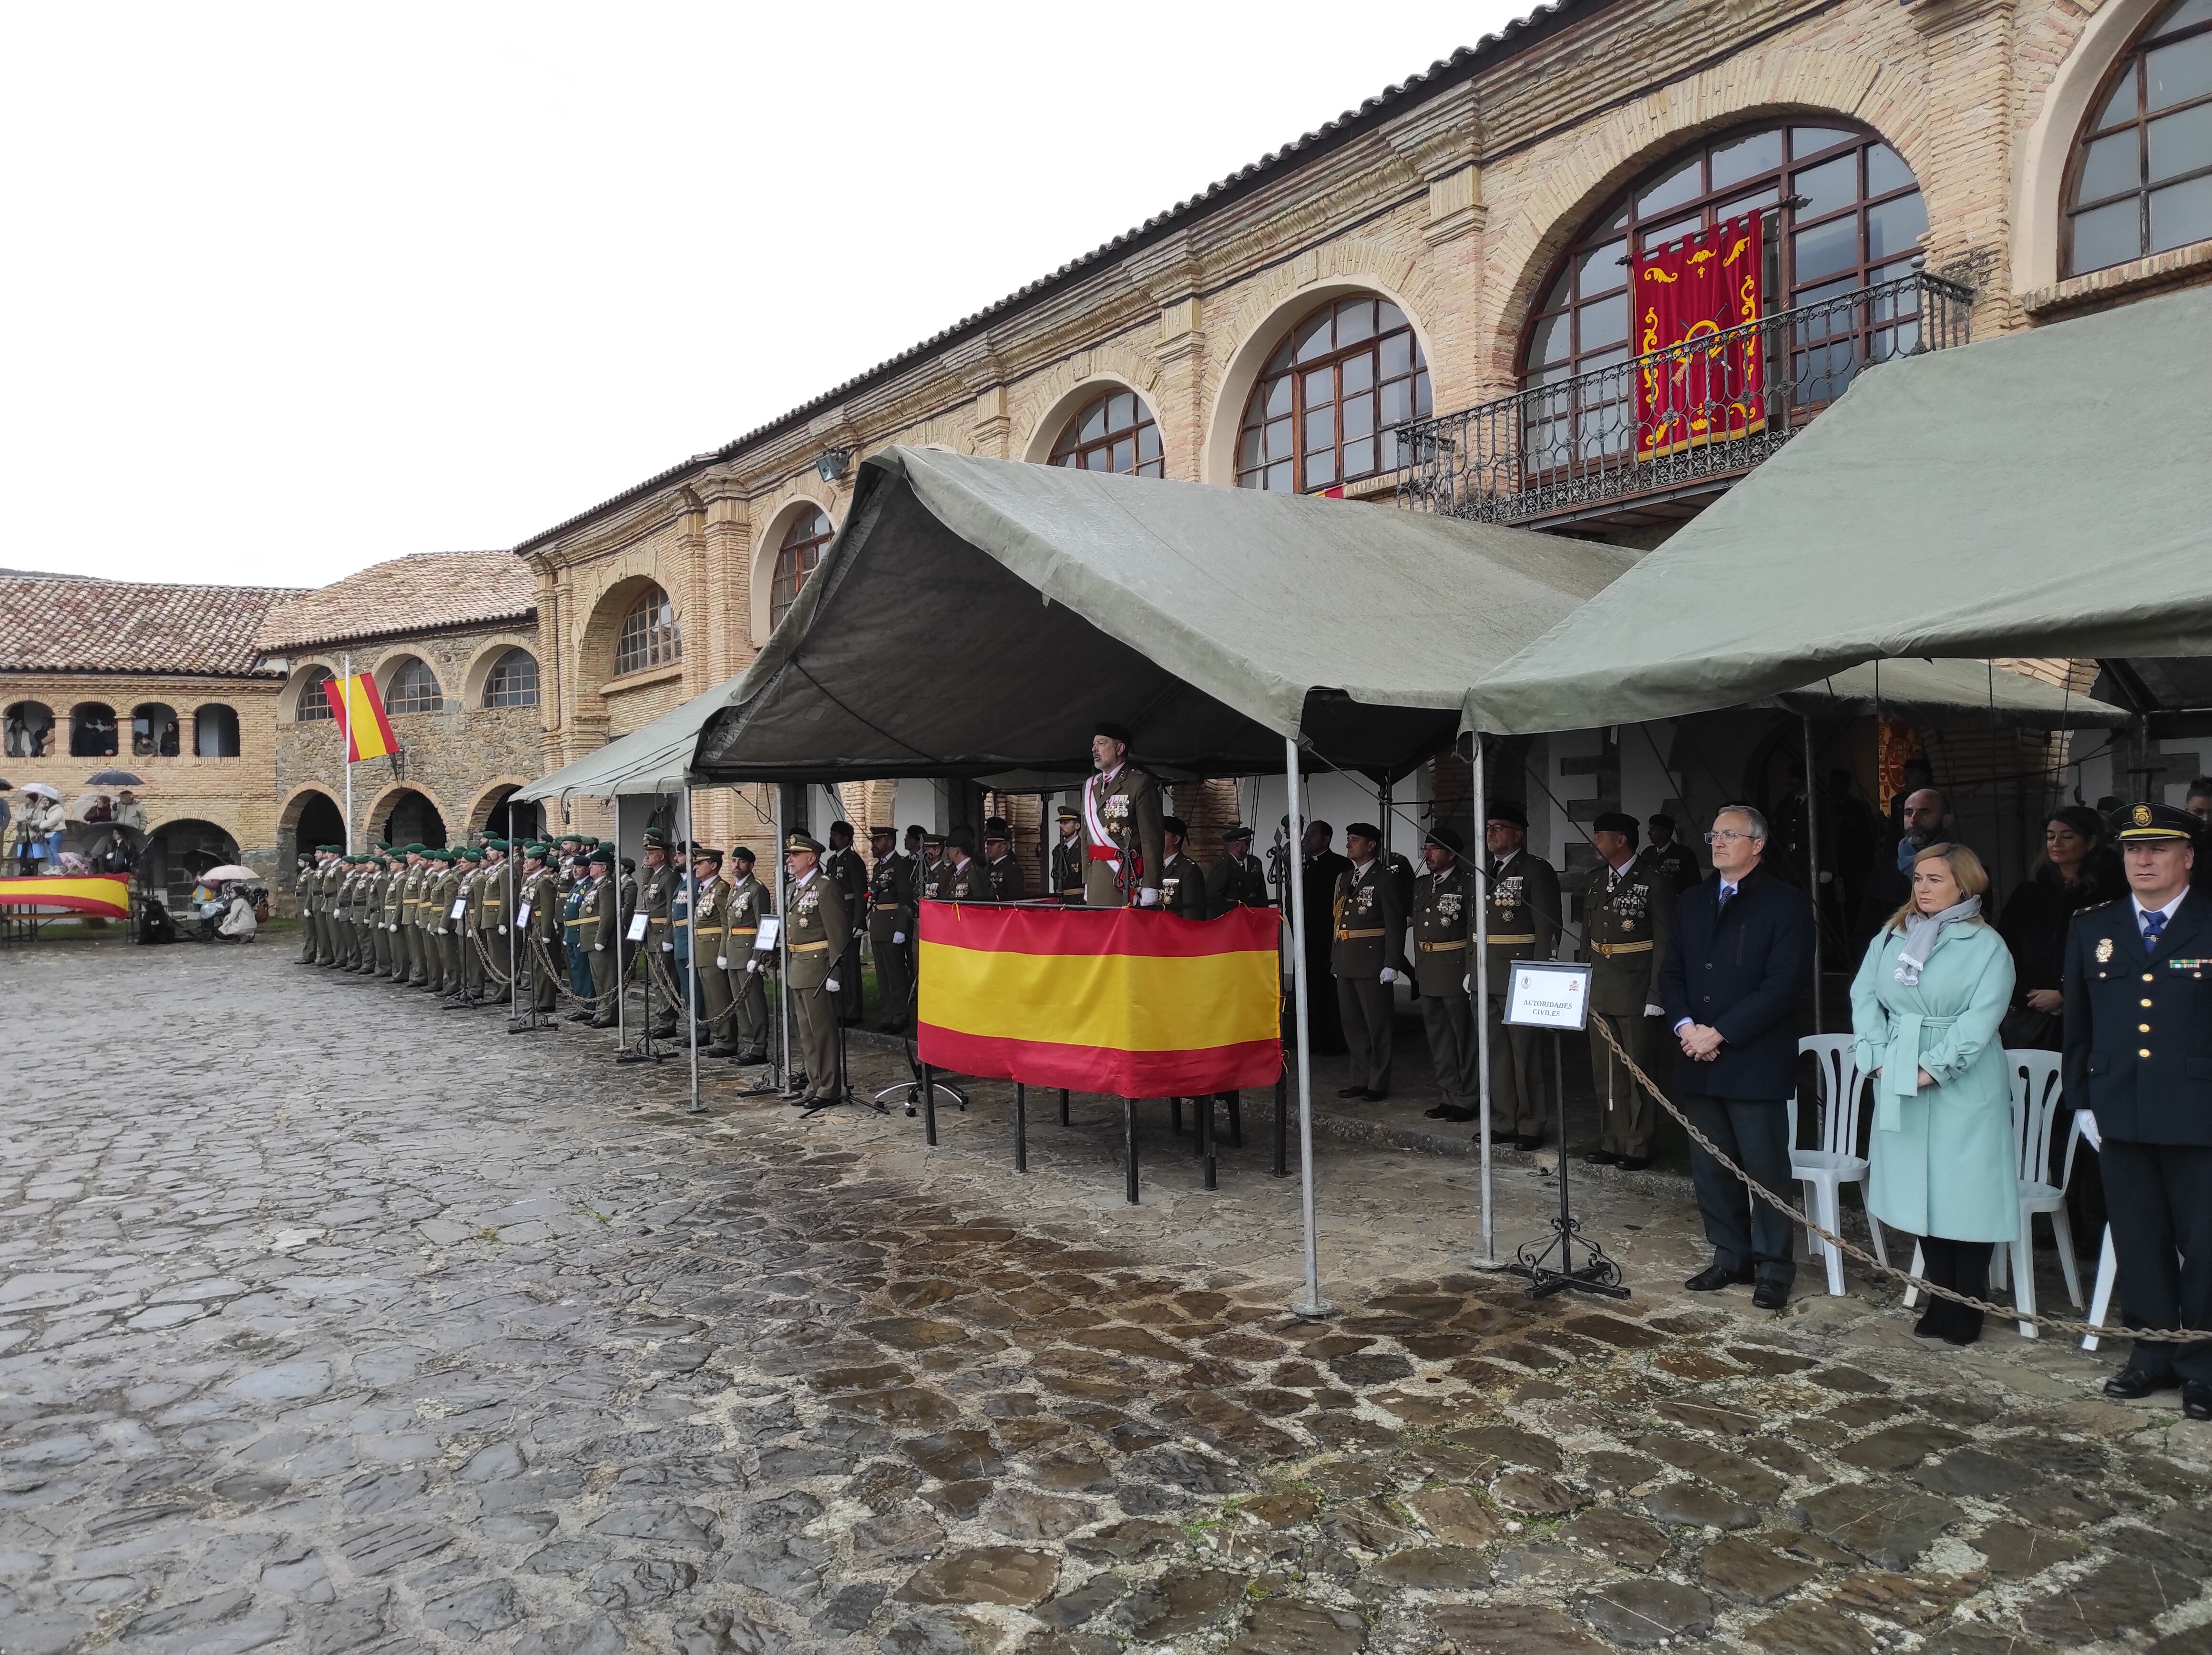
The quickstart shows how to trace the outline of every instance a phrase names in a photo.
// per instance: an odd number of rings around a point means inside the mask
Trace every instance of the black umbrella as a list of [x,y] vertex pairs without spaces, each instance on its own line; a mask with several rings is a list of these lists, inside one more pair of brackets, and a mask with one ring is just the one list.
[[137,787],[144,785],[143,779],[132,773],[120,769],[104,769],[88,777],[85,785],[89,786],[103,785],[123,787]]

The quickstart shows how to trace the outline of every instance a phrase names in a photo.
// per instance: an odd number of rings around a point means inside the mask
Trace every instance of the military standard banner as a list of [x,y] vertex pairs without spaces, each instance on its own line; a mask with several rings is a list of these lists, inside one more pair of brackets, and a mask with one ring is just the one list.
[[1205,923],[1136,908],[1012,907],[926,900],[921,907],[917,1052],[922,1064],[971,1076],[1133,1098],[1178,1096],[1273,1085],[1281,1069],[1278,916],[1273,909],[1239,908]]
[[1633,263],[1633,283],[1637,458],[1643,460],[1754,433],[1764,428],[1763,363],[1759,336],[1750,327],[1761,315],[1763,272],[1762,219],[1753,212],[1651,251]]

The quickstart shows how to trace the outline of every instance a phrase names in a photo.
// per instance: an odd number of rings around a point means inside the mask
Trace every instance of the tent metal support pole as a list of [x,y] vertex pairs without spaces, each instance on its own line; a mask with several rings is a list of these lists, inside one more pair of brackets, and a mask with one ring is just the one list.
[[686,924],[688,931],[685,977],[690,1070],[688,1109],[696,1114],[702,1110],[699,1092],[698,1041],[699,1001],[698,976],[701,964],[696,949],[696,885],[691,789],[687,784],[682,794],[684,853],[685,857]]
[[[1312,1090],[1309,989],[1305,937],[1309,920],[1304,878],[1285,875],[1291,888],[1294,996],[1298,1087],[1302,1210],[1305,1273],[1304,1295],[1289,1306],[1293,1313],[1304,1319],[1322,1319],[1334,1312],[1319,1293],[1312,1150]],[[1290,855],[1297,858],[1303,840],[1304,824],[1299,793],[1300,766],[1297,736],[1285,737],[1287,797]]]
[[1478,864],[1485,871],[1477,893],[1474,935],[1474,991],[1478,1048],[1480,1188],[1481,1254],[1472,1262],[1478,1268],[1498,1268],[1493,1203],[1491,1024],[1488,1011],[1488,912],[1490,898],[1486,838],[1487,804],[1485,751],[1480,731],[1472,733],[1473,785]]
[[501,865],[510,870],[506,877],[501,912],[509,937],[509,1021],[510,1031],[516,1019],[518,996],[517,948],[519,926],[516,922],[518,889],[511,870],[519,867],[520,858],[515,844],[514,803],[511,793],[507,803],[507,838],[508,848]]
[[770,860],[770,873],[777,916],[777,1034],[781,1063],[777,1076],[787,1094],[792,1089],[790,1009],[787,983],[788,945],[784,915],[786,890],[783,875],[786,840],[784,813],[785,788],[779,783],[774,788],[775,804],[775,843]]
[[1802,715],[1805,762],[1805,801],[1808,867],[1808,887],[1813,923],[1813,1007],[1814,1034],[1825,1032],[1820,848],[1818,821],[1815,741],[1813,720],[1809,713]]

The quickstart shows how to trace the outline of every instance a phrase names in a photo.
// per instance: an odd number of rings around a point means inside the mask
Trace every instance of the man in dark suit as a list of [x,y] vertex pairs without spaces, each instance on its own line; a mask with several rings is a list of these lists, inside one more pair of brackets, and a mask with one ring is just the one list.
[[1301,871],[1306,909],[1305,958],[1309,984],[1314,985],[1309,1003],[1310,1046],[1316,1055],[1342,1054],[1348,1049],[1336,994],[1318,989],[1319,983],[1330,980],[1334,928],[1330,918],[1331,906],[1340,874],[1351,866],[1350,860],[1330,847],[1334,828],[1328,821],[1316,821],[1306,824],[1301,846]]
[[[2142,1328],[2212,1330],[2212,904],[2190,891],[2197,819],[2169,805],[2134,804],[2112,814],[2130,889],[2130,899],[2083,910],[2070,922],[2063,973],[2063,1075],[2067,1098],[2100,1157],[2124,1306]],[[2131,1401],[2179,1382],[2186,1416],[2212,1420],[2212,1338],[2181,1344],[2138,1342],[2125,1367],[2106,1383],[2106,1395]]]
[[[1666,1019],[1680,1048],[1673,1069],[1676,1100],[1697,1128],[1759,1183],[1785,1199],[1792,1185],[1786,1100],[1795,1088],[1798,1013],[1809,979],[1814,937],[1805,898],[1759,865],[1769,837],[1764,816],[1748,805],[1728,805],[1717,812],[1709,835],[1714,874],[1682,896],[1660,981]],[[1795,1276],[1794,1225],[1781,1213],[1759,1202],[1706,1152],[1692,1144],[1692,1172],[1699,1211],[1715,1253],[1712,1264],[1685,1283],[1692,1291],[1714,1291],[1735,1283],[1753,1282],[1756,1308],[1781,1309]]]

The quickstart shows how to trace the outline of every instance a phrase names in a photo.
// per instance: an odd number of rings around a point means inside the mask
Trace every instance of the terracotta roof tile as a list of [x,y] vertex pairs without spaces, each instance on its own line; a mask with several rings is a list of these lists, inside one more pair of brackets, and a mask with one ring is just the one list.
[[293,596],[270,612],[258,642],[262,652],[275,652],[351,640],[526,619],[536,614],[538,579],[527,564],[505,550],[421,553],[382,562],[320,589]]
[[294,595],[295,589],[125,582],[21,572],[0,576],[0,670],[156,672],[231,676],[256,676],[257,636],[272,606]]

